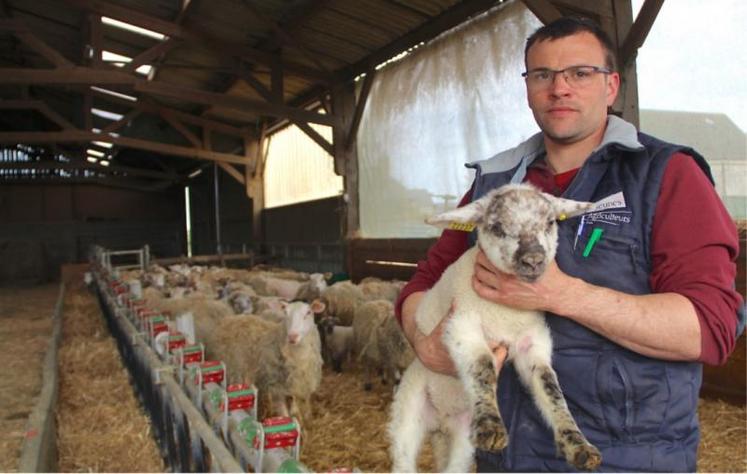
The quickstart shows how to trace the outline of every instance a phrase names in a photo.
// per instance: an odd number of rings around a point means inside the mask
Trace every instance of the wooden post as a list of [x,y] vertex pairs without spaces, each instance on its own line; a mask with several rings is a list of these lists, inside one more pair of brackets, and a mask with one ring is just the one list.
[[636,60],[632,59],[623,64],[624,58],[620,57],[620,52],[633,24],[633,16],[631,0],[611,0],[614,13],[614,18],[602,25],[615,43],[618,53],[621,82],[618,96],[612,108],[615,113],[639,128],[639,112],[637,78]]

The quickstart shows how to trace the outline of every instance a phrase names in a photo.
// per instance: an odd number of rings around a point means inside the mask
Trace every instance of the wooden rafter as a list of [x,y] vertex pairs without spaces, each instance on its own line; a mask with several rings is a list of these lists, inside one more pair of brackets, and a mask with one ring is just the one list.
[[[180,39],[190,44],[210,49],[213,53],[223,57],[240,57],[248,61],[270,66],[276,59],[274,55],[239,44],[235,44],[223,41],[195,28],[189,28],[173,22],[150,16],[139,11],[101,0],[63,0],[68,4],[137,26],[161,33],[170,37]],[[326,74],[301,64],[285,61],[284,68],[300,76],[315,80],[330,81],[331,77]]]
[[523,2],[527,7],[543,24],[547,24],[563,16],[560,10],[551,3],[550,0],[523,0]]
[[140,149],[168,155],[179,156],[196,159],[242,164],[246,164],[246,159],[242,156],[155,142],[147,140],[90,132],[82,130],[71,130],[59,132],[0,132],[0,144],[13,144],[22,143],[31,144],[54,143],[81,143],[96,141],[111,143],[125,147]]
[[345,145],[346,149],[350,149],[355,140],[364,109],[372,86],[375,75],[375,70],[371,70],[366,73],[357,102],[352,123],[348,132]]
[[181,43],[177,40],[172,38],[166,40],[157,44],[134,57],[131,61],[123,67],[123,71],[130,72],[134,72],[139,67],[158,57],[167,53],[176,47]]
[[229,164],[221,162],[217,162],[218,166],[221,168],[237,181],[243,185],[245,185],[245,178],[243,173],[242,173],[233,166]]
[[643,44],[665,0],[645,0],[632,26],[619,51],[620,63],[622,69],[635,55],[637,51]]
[[101,130],[101,133],[108,134],[116,131],[130,123],[132,120],[141,114],[141,110],[137,109],[133,109],[124,115],[118,120],[111,123]]
[[168,97],[199,104],[212,105],[243,111],[252,110],[260,114],[331,126],[335,125],[335,117],[316,113],[297,108],[218,93],[185,87],[159,81],[148,81],[117,70],[103,70],[81,67],[74,67],[66,69],[46,70],[22,68],[0,68],[0,84],[59,85],[75,84],[86,85],[129,85],[139,92],[150,95]]
[[45,102],[38,100],[0,100],[0,110],[27,110],[29,109],[36,110],[58,125],[64,130],[71,130],[76,128],[70,122],[48,106]]
[[208,150],[211,148],[208,146],[203,146],[203,141],[195,135],[186,127],[172,114],[166,111],[161,111],[160,115],[167,123],[184,137],[196,148],[204,148]]

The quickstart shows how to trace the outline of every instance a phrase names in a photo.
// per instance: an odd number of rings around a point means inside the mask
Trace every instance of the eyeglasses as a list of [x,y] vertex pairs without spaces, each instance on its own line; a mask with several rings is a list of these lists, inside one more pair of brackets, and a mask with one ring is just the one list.
[[613,72],[610,69],[596,66],[580,65],[568,67],[560,70],[555,70],[547,68],[539,68],[521,73],[526,80],[527,86],[532,89],[536,90],[548,88],[555,80],[555,75],[561,73],[570,87],[577,88],[583,88],[590,85],[593,77],[597,74],[609,74]]

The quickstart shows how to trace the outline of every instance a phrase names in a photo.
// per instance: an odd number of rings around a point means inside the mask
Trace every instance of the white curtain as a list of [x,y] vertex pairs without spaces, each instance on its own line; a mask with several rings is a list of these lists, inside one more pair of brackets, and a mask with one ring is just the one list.
[[437,236],[439,231],[423,223],[427,216],[452,208],[469,188],[474,172],[464,167],[464,163],[485,159],[515,145],[538,131],[537,127],[526,104],[525,88],[520,73],[524,70],[523,51],[526,38],[540,25],[539,21],[519,0],[505,4],[443,35],[397,62],[390,64],[378,71],[362,119],[357,139],[358,144],[361,234],[366,238],[411,238]]

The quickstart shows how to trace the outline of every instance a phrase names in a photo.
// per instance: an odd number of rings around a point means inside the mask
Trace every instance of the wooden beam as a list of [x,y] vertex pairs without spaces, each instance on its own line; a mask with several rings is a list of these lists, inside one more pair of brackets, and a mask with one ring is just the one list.
[[286,106],[282,105],[270,104],[265,102],[218,93],[194,89],[171,84],[140,80],[135,83],[135,90],[143,93],[173,98],[191,102],[233,109],[245,112],[249,110],[265,115],[281,117],[331,126],[335,126],[335,117]]
[[229,135],[243,137],[248,133],[245,130],[231,125],[216,121],[197,116],[156,104],[146,99],[141,99],[136,102],[131,101],[97,91],[90,91],[94,96],[102,100],[130,108],[134,107],[151,114],[156,115],[160,115],[161,111],[166,111],[173,116],[181,121],[223,133]]
[[[287,32],[271,19],[267,17],[258,10],[249,1],[244,0],[243,5],[257,18],[263,23],[269,26],[274,33],[276,38],[279,38],[282,42],[295,48],[304,56],[316,65],[318,69],[327,75],[331,76],[331,71],[320,61],[318,57],[310,52],[300,43]],[[280,66],[281,71],[283,69],[282,62]]]
[[60,68],[72,68],[74,64],[58,52],[49,46],[30,31],[19,31],[14,34],[24,43],[42,56],[54,66]]
[[94,68],[100,68],[104,65],[103,58],[103,30],[102,26],[101,15],[93,14],[89,14],[88,17],[89,34],[90,38],[89,44],[93,54],[90,60],[90,65]]
[[126,72],[133,73],[139,67],[170,51],[181,44],[179,41],[172,38],[166,40],[157,44],[134,57],[131,62],[125,65],[122,70]]
[[101,130],[101,133],[108,134],[114,132],[124,126],[130,123],[131,121],[142,113],[140,109],[133,109],[126,114],[121,117],[118,121],[113,122]]
[[24,110],[31,109],[36,110],[44,115],[63,129],[67,129],[68,130],[77,128],[66,119],[53,110],[45,102],[38,100],[0,100],[0,110]]
[[138,79],[131,75],[118,71],[100,70],[83,67],[72,67],[63,69],[0,68],[0,84],[57,85],[69,85],[73,84],[88,85],[133,85]]
[[548,0],[522,0],[529,10],[545,25],[562,17],[562,13]]
[[638,50],[644,43],[647,36],[650,31],[665,0],[645,0],[627,36],[621,46],[619,54],[620,60],[620,67],[621,69],[634,57]]
[[[158,32],[170,37],[177,38],[194,45],[210,49],[213,53],[223,57],[239,57],[249,61],[269,66],[276,60],[275,55],[271,54],[240,44],[229,43],[214,37],[207,33],[155,17],[150,16],[139,11],[101,0],[64,0],[67,4],[154,31]],[[302,64],[287,61],[283,63],[285,69],[297,75],[315,80],[331,81],[330,76]]]
[[245,180],[244,175],[231,165],[226,163],[221,162],[217,162],[218,166],[228,173],[232,177],[237,180],[240,184],[245,185]]
[[375,70],[371,70],[366,73],[357,102],[352,122],[346,139],[345,148],[349,150],[356,138],[361,118],[366,105],[368,96],[370,92],[375,74]]
[[160,111],[160,116],[170,125],[178,132],[184,137],[196,148],[204,148],[209,150],[210,147],[203,147],[203,141],[201,140],[195,135],[170,113],[166,111]]
[[146,140],[127,137],[107,135],[79,130],[74,131],[52,132],[0,132],[0,144],[14,144],[23,143],[28,144],[51,143],[83,143],[93,141],[99,141],[111,143],[125,147],[140,149],[168,155],[213,161],[219,161],[240,164],[245,164],[245,158],[241,156],[168,144],[159,143]]

